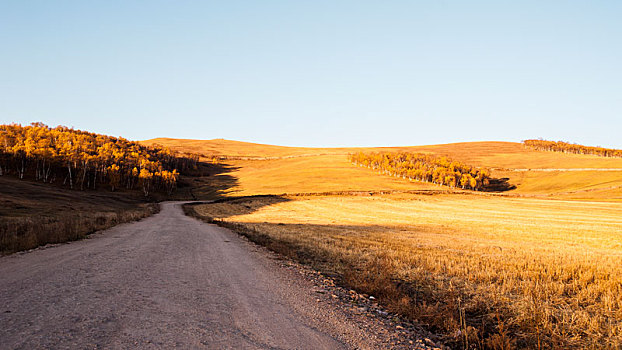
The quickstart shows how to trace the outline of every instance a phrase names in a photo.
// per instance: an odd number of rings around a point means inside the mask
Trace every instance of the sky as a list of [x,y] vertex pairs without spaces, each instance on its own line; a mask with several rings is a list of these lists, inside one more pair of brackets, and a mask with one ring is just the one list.
[[0,124],[42,122],[51,126],[62,125],[137,140],[159,137],[206,139],[220,138],[292,146],[379,146],[416,145],[486,140],[513,141],[535,138],[570,141],[587,145],[622,148],[622,1],[501,1],[396,1],[334,0],[294,1],[214,1],[152,0],[60,1],[0,0]]

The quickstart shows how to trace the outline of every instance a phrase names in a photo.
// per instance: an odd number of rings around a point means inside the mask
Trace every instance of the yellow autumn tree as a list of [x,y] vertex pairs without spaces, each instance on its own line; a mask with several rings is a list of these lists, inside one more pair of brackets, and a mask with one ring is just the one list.
[[13,124],[0,125],[0,176],[13,175],[21,179],[30,179],[47,183],[59,182],[71,188],[77,187],[82,190],[95,189],[100,184],[108,184],[113,191],[123,187],[132,190],[139,181],[146,193],[153,191],[165,191],[170,194],[174,189],[180,173],[196,169],[199,157],[193,154],[179,154],[164,147],[147,147],[125,139],[78,130],[61,126],[51,128],[41,123],[34,123],[28,126]]
[[370,168],[383,174],[405,178],[415,181],[431,182],[440,185],[448,186],[453,188],[459,185],[464,189],[468,187],[473,190],[480,190],[489,184],[490,172],[488,169],[474,167],[444,156],[440,157],[429,154],[401,152],[391,152],[369,153],[360,152],[350,155],[350,161],[357,165]]

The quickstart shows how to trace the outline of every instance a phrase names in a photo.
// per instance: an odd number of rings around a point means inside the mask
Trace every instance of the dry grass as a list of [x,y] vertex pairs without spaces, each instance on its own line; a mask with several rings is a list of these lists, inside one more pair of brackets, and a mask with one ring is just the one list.
[[58,243],[82,238],[89,234],[118,224],[143,218],[157,212],[159,207],[155,204],[144,203],[140,193],[124,193],[104,191],[81,191],[69,190],[45,184],[21,180],[0,175],[0,255],[33,248],[50,243]]
[[445,189],[435,185],[408,181],[374,173],[369,169],[353,166],[347,159],[346,155],[331,155],[329,156],[317,156],[286,159],[254,161],[244,160],[229,162],[237,169],[229,175],[238,179],[238,185],[232,189],[231,194],[240,195],[275,194],[317,192],[346,191],[404,190]]
[[176,139],[166,138],[157,138],[139,142],[148,145],[158,144],[179,152],[191,152],[197,154],[230,157],[257,158],[287,157],[326,154],[343,154],[347,153],[349,149],[343,148],[315,148],[293,147],[278,146],[220,139],[206,140]]
[[0,221],[0,254],[6,254],[34,248],[47,244],[59,243],[81,239],[92,233],[109,228],[118,224],[138,220],[156,213],[159,209],[158,204],[143,204],[134,209],[130,209],[116,212],[79,212],[71,215],[65,214],[48,217],[35,216],[15,218],[6,218]]
[[376,296],[392,309],[428,325],[431,329],[444,334],[457,347],[504,348],[508,346],[534,348],[622,348],[622,205],[617,203],[591,203],[518,198],[502,198],[461,194],[428,196],[403,194],[388,196],[354,197],[266,197],[196,206],[195,210],[204,217],[214,218],[259,242],[340,278],[343,283]]
[[[234,228],[257,242],[307,263],[366,293],[374,294],[395,311],[416,319],[443,334],[457,347],[504,348],[512,347],[581,348],[622,347],[622,203],[622,171],[622,159],[535,151],[511,142],[480,142],[410,147],[362,148],[296,148],[254,144],[223,140],[187,140],[159,139],[145,142],[156,142],[180,151],[190,151],[224,158],[223,171],[215,180],[223,179],[220,196],[271,194],[287,194],[291,196],[253,198],[194,207],[203,218],[215,218],[222,225]],[[503,197],[460,194],[365,196],[302,197],[290,195],[296,193],[377,191],[400,192],[418,190],[434,192],[439,187],[381,175],[349,164],[347,155],[361,150],[429,152],[448,156],[470,164],[492,168],[494,177],[508,177],[518,187]],[[545,200],[535,197],[566,199],[573,201]],[[602,172],[596,169],[621,169]]]
[[469,164],[494,168],[523,169],[544,169],[573,168],[615,168],[622,169],[622,159],[605,158],[597,156],[566,154],[565,153],[537,151],[525,148],[522,144],[510,142],[466,142],[461,143],[408,147],[404,148],[414,151],[432,152],[440,154],[445,154]]
[[[495,177],[506,177],[518,188],[510,193],[524,195],[552,196],[557,198],[622,201],[622,197],[616,189],[622,185],[622,159],[527,150],[521,143],[501,142],[476,142],[407,147],[355,148],[301,148],[264,145],[224,140],[199,140],[156,139],[143,142],[147,144],[159,143],[179,151],[189,151],[202,154],[229,157],[246,157],[250,159],[231,159],[224,161],[231,171],[223,174],[236,179],[236,184],[222,193],[229,195],[246,195],[337,191],[395,190],[426,189],[426,185],[380,176],[366,169],[357,169],[348,162],[347,154],[359,151],[397,151],[428,152],[449,156],[466,163],[496,169],[491,173]],[[518,171],[513,169],[621,169],[609,172],[584,170],[568,172]],[[579,190],[579,195],[568,195]]]
[[[578,198],[589,200],[617,199],[622,201],[622,197],[612,190],[622,187],[622,171],[557,171],[545,172],[539,171],[517,172],[501,172],[497,171],[495,175],[503,177],[510,177],[518,189],[513,193],[537,195],[544,195],[557,198],[569,198],[564,196],[571,193],[580,192],[584,194]],[[595,190],[601,191],[599,194],[591,193]]]

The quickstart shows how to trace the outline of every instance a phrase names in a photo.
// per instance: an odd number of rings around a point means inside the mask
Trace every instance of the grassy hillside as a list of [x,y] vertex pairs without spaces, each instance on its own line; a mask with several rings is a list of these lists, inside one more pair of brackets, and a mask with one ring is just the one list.
[[240,195],[336,191],[345,190],[407,190],[428,189],[432,186],[378,175],[367,169],[357,169],[348,160],[348,154],[360,151],[371,152],[389,151],[426,152],[447,156],[468,164],[490,168],[494,177],[501,178],[508,177],[510,183],[518,187],[509,194],[524,195],[551,196],[558,198],[596,200],[622,200],[619,189],[622,185],[622,159],[531,150],[519,143],[505,142],[475,142],[406,147],[348,148],[303,148],[272,146],[225,140],[199,140],[155,139],[142,142],[146,144],[159,144],[181,152],[194,152],[207,158],[214,156],[233,158],[220,161],[230,169],[225,174],[235,179],[235,185],[227,189],[227,195]]
[[146,203],[141,193],[136,192],[126,193],[103,191],[77,191],[41,183],[27,181],[0,175],[0,255],[37,247],[49,243],[58,243],[83,238],[90,233],[110,227],[120,223],[139,219],[150,215],[158,210],[158,205],[151,203]]
[[217,156],[259,158],[283,157],[313,155],[324,154],[347,153],[349,149],[343,148],[314,148],[292,147],[278,146],[245,142],[221,139],[205,140],[177,139],[167,138],[157,138],[140,142],[147,145],[160,145],[179,152],[189,152],[212,156]]
[[316,156],[256,161],[248,160],[228,161],[235,169],[229,174],[238,180],[238,185],[231,189],[230,194],[237,195],[272,194],[291,193],[307,193],[341,191],[409,190],[439,189],[439,187],[428,184],[410,182],[400,179],[374,174],[370,170],[354,166],[347,161],[347,156],[341,155],[327,155],[323,156]]
[[139,192],[117,192],[111,193],[107,191],[74,191],[56,186],[35,182],[21,180],[3,175],[0,179],[0,217],[4,218],[13,217],[23,217],[56,215],[62,212],[87,211],[97,211],[101,210],[108,211],[120,210],[133,208],[138,203],[143,203],[142,196]]
[[504,142],[468,142],[466,143],[459,143],[425,146],[407,147],[403,149],[433,152],[439,154],[445,154],[470,164],[495,168],[520,169],[571,169],[594,168],[611,168],[622,169],[622,159],[606,158],[596,156],[559,153],[531,150],[525,147],[520,143]]

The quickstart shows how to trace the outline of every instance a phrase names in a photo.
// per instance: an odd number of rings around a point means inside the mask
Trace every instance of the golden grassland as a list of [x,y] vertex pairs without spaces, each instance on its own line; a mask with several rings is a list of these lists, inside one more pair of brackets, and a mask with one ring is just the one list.
[[[153,141],[176,150],[200,153],[206,159],[219,158],[221,171],[210,175],[211,191],[192,190],[202,198],[225,198],[243,195],[276,194],[281,196],[247,198],[188,208],[189,212],[231,228],[272,249],[309,264],[353,288],[378,296],[386,306],[445,335],[450,345],[460,348],[622,348],[622,202],[622,159],[531,150],[518,143],[502,142],[478,142],[411,147],[353,148],[330,149],[281,147],[222,140],[186,140],[160,139]],[[378,174],[369,169],[355,166],[348,161],[348,154],[362,150],[366,152],[393,151],[427,152],[448,156],[468,164],[491,168],[493,177],[510,179],[517,189],[495,195],[467,192]],[[340,193],[340,196],[317,196],[325,192]]]
[[493,168],[524,169],[591,168],[615,168],[622,169],[622,159],[607,158],[589,155],[568,154],[556,152],[537,151],[524,147],[521,143],[505,142],[465,142],[461,143],[408,147],[402,149],[414,151],[431,152],[448,155],[468,164]]
[[[509,172],[498,171],[494,174],[499,177],[509,177],[512,183],[517,186],[517,190],[508,193],[527,195],[537,195],[558,198],[574,198],[588,200],[622,200],[622,196],[619,195],[619,191],[622,187],[622,171],[531,171]],[[574,196],[568,196],[574,194]]]
[[157,138],[140,142],[146,145],[151,145],[158,144],[169,148],[174,151],[184,152],[188,152],[210,156],[238,157],[259,158],[284,157],[326,154],[344,154],[350,151],[346,148],[318,148],[290,147],[253,143],[221,139],[205,140],[177,139],[167,138]]
[[365,147],[321,148],[289,147],[251,143],[220,139],[210,140],[196,140],[161,138],[142,141],[140,142],[147,145],[158,144],[179,152],[191,152],[208,156],[213,155],[222,156],[258,158],[291,157],[317,155],[345,155],[359,151],[372,152],[394,151],[427,152],[450,156],[468,164],[498,168],[540,169],[545,168],[617,168],[622,169],[622,160],[618,158],[607,158],[589,155],[568,154],[556,152],[537,151],[524,147],[521,143],[492,141],[455,143],[435,145],[387,147]]
[[618,348],[622,346],[622,203],[593,203],[527,198],[511,198],[470,194],[420,195],[400,194],[396,195],[369,196],[259,197],[195,206],[194,210],[202,217],[216,219],[270,248],[310,264],[328,274],[336,276],[344,284],[376,296],[391,309],[416,320],[445,335],[450,343],[457,347],[500,348],[520,347],[537,348]]
[[[360,148],[304,148],[273,146],[225,140],[200,140],[154,139],[142,142],[146,144],[160,144],[177,151],[202,154],[206,160],[212,156],[230,158],[222,161],[228,170],[222,174],[236,181],[218,194],[227,196],[244,195],[342,191],[405,190],[430,189],[430,185],[381,176],[368,169],[352,167],[347,155],[359,151],[371,152],[394,151],[428,152],[451,157],[467,164],[491,168],[493,177],[509,179],[517,188],[507,194],[544,196],[569,199],[622,201],[619,190],[622,186],[622,159],[530,150],[519,143],[505,142],[472,142],[425,146]],[[603,169],[621,169],[614,171],[600,171]],[[557,169],[560,171],[541,171]]]
[[315,156],[283,159],[255,161],[251,160],[238,160],[229,162],[236,169],[229,174],[238,180],[237,186],[231,189],[230,193],[237,196],[242,195],[270,194],[348,191],[401,190],[437,189],[441,187],[430,184],[406,181],[401,179],[375,174],[370,169],[353,166],[344,155],[329,155],[327,156]]

